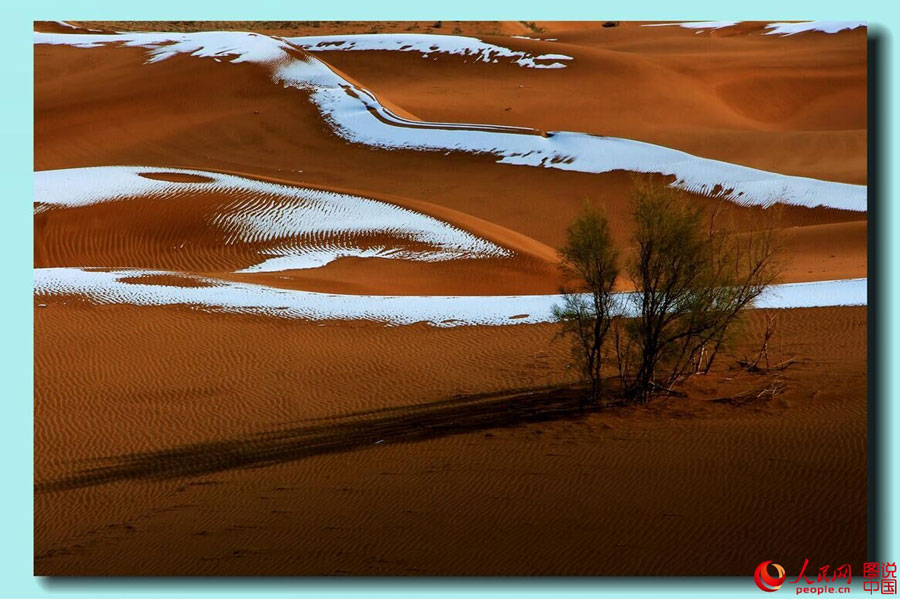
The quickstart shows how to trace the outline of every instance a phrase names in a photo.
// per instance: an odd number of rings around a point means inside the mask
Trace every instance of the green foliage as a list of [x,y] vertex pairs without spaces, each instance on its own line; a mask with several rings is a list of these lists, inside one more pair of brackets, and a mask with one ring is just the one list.
[[562,326],[562,335],[571,338],[573,352],[583,377],[591,386],[591,400],[598,401],[603,389],[602,367],[608,355],[614,355],[626,397],[645,403],[655,391],[670,391],[684,376],[709,371],[717,354],[738,328],[741,316],[767,286],[775,281],[779,271],[773,225],[741,227],[721,225],[718,213],[709,214],[679,191],[649,178],[636,180],[632,197],[633,251],[624,268],[636,291],[623,301],[611,292],[619,275],[619,257],[611,236],[608,221],[602,210],[587,204],[567,229],[566,244],[560,251],[565,279],[562,305],[554,307],[554,317]]
[[591,386],[591,401],[597,401],[602,391],[602,371],[604,344],[613,318],[614,302],[612,291],[619,272],[618,253],[613,244],[607,217],[602,210],[586,204],[567,230],[565,246],[561,250],[561,267],[566,281],[562,289],[563,305],[554,307],[554,318],[562,324],[562,335],[570,337],[573,341],[573,355],[583,377]]
[[684,376],[701,370],[708,371],[716,355],[741,315],[777,274],[773,228],[735,234],[731,228],[717,228],[714,214],[707,223],[704,210],[690,205],[681,192],[648,179],[636,182],[633,198],[635,229],[633,241],[638,252],[626,267],[636,290],[634,309],[638,316],[624,324],[618,334],[620,375],[627,380],[626,391],[634,399],[645,402],[656,389],[668,390]]

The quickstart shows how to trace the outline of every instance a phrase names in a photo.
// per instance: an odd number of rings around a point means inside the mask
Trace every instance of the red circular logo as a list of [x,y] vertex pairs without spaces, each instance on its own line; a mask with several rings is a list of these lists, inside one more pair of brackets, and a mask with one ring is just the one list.
[[[773,592],[781,588],[786,579],[785,570],[781,565],[774,563],[771,560],[760,563],[755,570],[754,575],[754,580],[756,584],[762,591],[769,592]],[[774,577],[769,574],[768,567],[771,564],[778,574]]]

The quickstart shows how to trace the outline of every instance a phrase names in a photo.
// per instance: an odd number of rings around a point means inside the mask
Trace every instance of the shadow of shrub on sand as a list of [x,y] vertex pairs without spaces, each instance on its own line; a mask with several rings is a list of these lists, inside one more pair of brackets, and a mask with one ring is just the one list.
[[240,468],[260,467],[325,454],[358,450],[384,444],[417,441],[500,427],[577,417],[601,408],[597,406],[580,407],[579,402],[585,395],[585,390],[577,387],[551,387],[462,396],[427,404],[363,411],[310,421],[305,425],[228,439],[178,446],[163,450],[135,453],[99,459],[99,465],[60,479],[36,483],[35,492],[48,492],[93,486],[131,479],[163,479],[193,476]]

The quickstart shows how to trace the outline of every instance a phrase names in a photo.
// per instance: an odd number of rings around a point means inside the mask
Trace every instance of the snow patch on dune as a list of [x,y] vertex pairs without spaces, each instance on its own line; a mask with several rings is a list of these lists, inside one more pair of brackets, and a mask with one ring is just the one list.
[[[340,258],[352,257],[363,258],[401,258],[420,261],[436,261],[440,259],[438,254],[421,252],[400,252],[383,247],[369,248],[361,248],[330,246],[314,248],[298,247],[293,253],[285,255],[279,255],[247,268],[236,272],[244,273],[279,272],[290,270],[302,270],[320,268]],[[283,250],[273,253],[283,254]]]
[[[391,324],[409,324],[427,322],[437,326],[518,324],[524,322],[542,322],[541,314],[546,316],[548,296],[476,297],[359,296],[287,290],[245,283],[203,279],[204,287],[177,287],[125,282],[121,279],[164,274],[156,271],[136,270],[102,271],[68,268],[35,269],[34,289],[37,296],[78,295],[95,304],[127,304],[145,306],[181,305],[196,306],[205,310],[238,313],[245,313],[312,320],[367,320]],[[536,315],[518,319],[511,318],[527,312]]]
[[333,51],[387,51],[416,52],[426,58],[433,54],[461,55],[472,58],[475,62],[496,63],[500,59],[509,60],[523,67],[543,69],[552,68],[564,68],[565,64],[558,62],[549,63],[545,61],[570,61],[572,57],[560,54],[533,55],[524,51],[519,51],[488,43],[473,37],[450,35],[416,34],[397,33],[399,34],[367,34],[310,36],[285,38],[310,52]]
[[550,132],[545,135],[531,129],[477,125],[419,122],[401,118],[380,103],[376,97],[365,90],[353,87],[321,62],[297,60],[276,70],[276,78],[286,84],[310,91],[312,101],[316,103],[336,132],[348,141],[389,149],[413,149],[439,151],[458,151],[496,155],[501,163],[594,173],[603,173],[619,170],[675,176],[674,185],[685,190],[730,200],[743,205],[768,206],[778,202],[809,207],[821,206],[856,211],[866,211],[866,186],[831,182],[778,174],[716,160],[702,158],[680,151],[644,142],[572,132]]
[[285,82],[311,91],[313,101],[318,105],[338,134],[351,142],[390,149],[411,149],[481,153],[496,155],[501,163],[595,173],[603,173],[619,170],[675,176],[674,185],[686,190],[731,200],[744,205],[768,206],[777,202],[810,207],[822,206],[866,212],[866,186],[837,183],[773,173],[716,160],[700,158],[681,151],[638,141],[570,132],[551,132],[543,136],[532,130],[476,125],[421,123],[399,118],[364,90],[350,90],[338,80],[323,86],[328,77],[326,67],[311,63],[297,62],[279,71],[278,76]]
[[559,40],[556,38],[538,38],[521,35],[512,35],[508,37],[516,39],[522,39],[534,41],[550,42],[554,42]]
[[63,43],[84,47],[116,41],[129,45],[143,45],[151,50],[151,61],[163,60],[178,51],[197,56],[234,57],[233,62],[253,61],[268,65],[275,80],[285,85],[309,91],[311,99],[337,134],[348,141],[386,149],[454,151],[494,155],[500,163],[592,173],[604,173],[618,170],[674,176],[674,186],[693,192],[729,200],[743,205],[766,206],[779,203],[808,207],[824,207],[863,212],[867,209],[866,187],[784,175],[697,156],[661,146],[632,140],[573,132],[550,132],[545,134],[531,129],[485,125],[418,122],[401,118],[381,104],[373,94],[352,84],[314,57],[300,58],[287,52],[294,46],[283,40],[252,34],[228,32],[214,32],[199,34],[133,34],[108,36],[64,34],[35,34],[35,43]]
[[846,30],[853,30],[860,27],[867,27],[866,21],[807,21],[805,22],[788,22],[772,23],[765,26],[768,30],[764,35],[775,35],[788,36],[806,32],[819,32],[831,34]]
[[739,23],[739,21],[697,21],[695,22],[681,22],[644,24],[643,27],[663,27],[676,26],[689,29],[707,30],[708,29],[719,29],[733,26]]
[[[223,244],[254,244],[267,248],[262,252],[273,257],[248,268],[244,272],[269,272],[289,269],[316,268],[342,257],[373,257],[425,261],[438,261],[512,256],[511,251],[433,217],[388,203],[358,196],[274,183],[207,171],[128,166],[108,166],[35,172],[34,177],[34,196],[35,212],[143,197],[153,197],[189,201],[191,193],[222,193],[237,199],[224,205],[209,217],[209,223],[223,232]],[[147,173],[203,176],[207,182],[179,182],[143,177]],[[372,245],[360,245],[364,239],[373,239]]]
[[173,32],[131,32],[111,34],[71,34],[34,32],[34,44],[67,45],[82,48],[92,48],[110,44],[120,44],[126,47],[137,47],[149,49],[151,58],[146,62],[151,63],[159,62],[178,54],[186,54],[197,57],[230,58],[232,63],[253,62],[266,64],[291,60],[286,51],[293,49],[290,44],[282,40],[255,33],[224,31],[181,33]]
[[535,55],[488,43],[472,37],[419,34],[364,34],[296,37],[281,39],[254,33],[228,31],[186,33],[168,32],[127,32],[112,34],[83,34],[77,39],[67,39],[73,34],[34,32],[35,44],[68,45],[84,48],[97,47],[106,44],[117,43],[130,47],[143,47],[151,50],[151,62],[158,62],[176,54],[188,54],[199,57],[234,57],[233,62],[270,62],[284,59],[284,51],[296,46],[310,52],[333,51],[388,51],[417,52],[427,57],[434,53],[472,57],[476,62],[497,63],[501,58],[529,68],[562,68],[564,64],[549,61],[570,61],[573,57],[560,54]]
[[[775,35],[788,36],[806,32],[818,32],[832,34],[847,30],[851,30],[861,27],[866,27],[866,21],[829,21],[820,20],[816,21],[790,22],[780,22],[767,24],[764,28],[769,30],[763,35]],[[721,29],[737,25],[741,21],[698,21],[696,22],[681,22],[644,24],[643,27],[667,27],[674,26],[691,29],[702,30]]]
[[[259,285],[197,277],[192,277],[203,286],[178,287],[139,283],[141,276],[172,275],[168,272],[141,270],[102,271],[73,268],[46,268],[34,270],[34,294],[43,297],[75,295],[97,304],[127,304],[145,306],[181,305],[195,306],[205,310],[238,313],[246,313],[313,320],[367,320],[396,325],[424,322],[437,326],[533,324],[552,321],[552,306],[562,303],[559,295],[484,296],[379,296],[332,294],[280,289]],[[756,303],[759,308],[794,308],[832,306],[867,305],[867,279],[846,280],[776,285],[766,290]],[[634,294],[619,294],[621,306],[635,306],[629,299]]]
[[[35,171],[33,182],[35,211],[40,212],[53,208],[82,206],[143,196],[157,196],[168,197],[180,191],[223,191],[229,188],[230,179],[240,178],[201,171],[182,169],[164,169],[153,167],[103,166],[40,171]],[[173,173],[209,177],[213,182],[194,183],[190,182],[179,183],[141,176],[142,173],[159,174]]]

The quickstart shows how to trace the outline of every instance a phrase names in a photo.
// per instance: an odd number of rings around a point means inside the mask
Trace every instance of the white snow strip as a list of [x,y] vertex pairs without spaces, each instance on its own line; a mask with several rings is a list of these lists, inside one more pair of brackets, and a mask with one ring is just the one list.
[[564,64],[558,62],[549,64],[542,61],[555,60],[573,60],[570,56],[558,54],[535,55],[484,42],[478,38],[450,35],[414,34],[360,34],[292,37],[286,39],[310,52],[333,51],[387,51],[416,52],[425,57],[435,54],[460,55],[473,58],[475,62],[495,63],[500,59],[506,59],[527,68],[565,68]]
[[151,57],[149,63],[159,62],[177,54],[187,54],[198,57],[233,58],[232,63],[253,62],[267,64],[291,60],[285,51],[293,48],[290,44],[282,40],[254,33],[221,31],[188,33],[166,32],[159,33],[143,32],[132,32],[112,34],[71,34],[34,32],[34,44],[67,45],[83,48],[99,47],[108,44],[121,44],[127,47],[140,47],[149,49]]
[[[253,266],[237,271],[241,273],[278,272],[289,270],[298,270],[318,268],[324,266],[333,261],[345,257],[356,257],[367,258],[371,257],[386,258],[398,258],[397,253],[392,253],[382,248],[318,248],[312,249],[298,248],[294,254],[282,255],[272,258]],[[406,252],[403,257],[410,260],[423,260],[426,256],[431,257],[436,254],[425,254],[421,252]]]
[[[813,31],[831,34],[846,30],[851,30],[861,27],[866,27],[866,21],[806,21],[804,22],[788,22],[770,23],[764,27],[770,30],[763,35],[779,35],[786,36]],[[684,28],[702,30],[728,28],[741,22],[739,21],[699,21],[697,22],[681,22],[644,24],[643,27],[663,27],[676,26]]]
[[755,304],[757,308],[793,308],[867,305],[867,278],[851,279],[774,285],[766,289],[757,300]]
[[443,151],[458,151],[492,154],[502,163],[594,173],[603,173],[618,170],[675,176],[674,185],[686,190],[730,200],[745,205],[769,206],[777,202],[809,207],[822,206],[863,212],[867,210],[866,187],[773,173],[716,160],[702,158],[680,151],[652,144],[625,139],[570,132],[551,132],[545,137],[532,130],[482,125],[423,123],[400,118],[385,107],[369,92],[352,86],[319,61],[298,61],[278,69],[275,76],[285,83],[311,92],[311,97],[340,136],[351,142],[390,149],[413,149]]
[[618,170],[674,176],[674,186],[693,192],[729,200],[744,205],[767,206],[778,203],[809,207],[824,207],[863,212],[867,210],[866,186],[785,175],[700,157],[666,147],[626,139],[571,132],[550,132],[545,135],[530,129],[484,125],[418,122],[400,118],[381,104],[373,94],[350,83],[314,57],[296,58],[287,53],[288,42],[254,34],[226,32],[199,34],[136,34],[118,35],[35,34],[35,43],[57,43],[85,47],[113,41],[148,47],[151,51],[151,62],[162,60],[178,51],[198,56],[234,56],[233,62],[252,60],[267,65],[278,82],[310,92],[310,97],[339,136],[348,141],[386,149],[457,151],[493,155],[501,163],[593,173],[603,173]]
[[[437,326],[532,324],[552,321],[552,306],[562,304],[559,295],[484,296],[376,296],[331,294],[279,289],[260,285],[224,281],[193,276],[189,277],[208,286],[183,287],[125,282],[121,279],[157,275],[186,276],[180,273],[139,270],[102,271],[73,268],[45,268],[34,270],[34,292],[36,296],[78,295],[96,304],[127,304],[143,306],[186,305],[212,311],[255,314],[313,320],[367,320],[396,325],[424,322]],[[867,279],[851,279],[834,281],[777,285],[767,290],[756,304],[762,308],[792,308],[832,306],[867,305]],[[623,300],[632,294],[621,294]]]
[[847,30],[853,30],[860,27],[867,27],[866,21],[809,21],[805,22],[788,22],[772,23],[765,26],[768,30],[764,35],[775,35],[788,36],[806,32],[820,32],[828,34],[832,34]]
[[[273,257],[249,268],[244,272],[270,272],[280,270],[320,267],[340,257],[373,257],[428,261],[512,256],[511,251],[433,217],[388,203],[358,196],[278,184],[208,171],[132,166],[108,166],[34,172],[35,212],[150,196],[186,201],[196,193],[221,193],[236,198],[209,217],[209,224],[222,231],[223,245],[238,243],[267,244],[265,252]],[[203,176],[209,182],[177,182],[143,177],[141,173]],[[393,246],[361,247],[355,242],[369,235],[394,240]]]
[[741,21],[704,21],[700,22],[683,22],[663,23],[643,24],[644,27],[661,27],[676,26],[691,29],[719,29],[733,26],[739,23]]
[[61,26],[72,29],[93,32],[99,32],[99,30],[83,27],[77,26],[70,23],[66,21],[56,20],[58,21],[51,21]]

